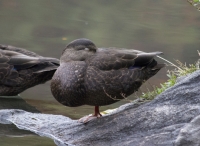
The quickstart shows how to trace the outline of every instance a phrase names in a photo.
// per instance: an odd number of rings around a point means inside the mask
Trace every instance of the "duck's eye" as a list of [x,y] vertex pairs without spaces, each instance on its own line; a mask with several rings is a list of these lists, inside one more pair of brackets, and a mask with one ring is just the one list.
[[84,50],[89,51],[89,48],[85,48]]

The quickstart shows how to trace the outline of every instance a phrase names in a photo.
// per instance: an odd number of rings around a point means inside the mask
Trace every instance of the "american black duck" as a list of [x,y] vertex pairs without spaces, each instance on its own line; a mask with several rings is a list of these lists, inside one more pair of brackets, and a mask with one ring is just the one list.
[[59,102],[67,106],[74,107],[84,105],[90,105],[95,106],[95,113],[91,116],[84,118],[79,121],[86,122],[90,120],[94,117],[100,117],[99,106],[108,105],[118,101],[117,99],[122,99],[128,96],[137,91],[140,86],[147,80],[158,72],[165,64],[159,64],[153,59],[157,55],[162,53],[160,52],[156,52],[146,53],[141,51],[135,50],[122,49],[110,48],[97,48],[93,42],[87,39],[77,39],[68,44],[64,50],[61,56],[60,61],[60,65],[54,75],[51,82],[51,90],[53,95],[57,100]]
[[33,52],[24,49],[11,46],[4,45],[0,45],[0,96],[13,96],[17,95],[23,91],[38,84],[44,83],[52,78],[53,75],[59,65],[59,60],[54,58],[43,57]]

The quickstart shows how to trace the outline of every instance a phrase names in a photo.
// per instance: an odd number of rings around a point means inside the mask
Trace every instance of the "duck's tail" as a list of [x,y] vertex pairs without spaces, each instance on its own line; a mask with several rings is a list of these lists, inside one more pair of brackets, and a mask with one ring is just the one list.
[[54,64],[59,66],[60,62],[60,60],[56,58],[47,57],[43,57],[39,59],[41,62],[50,62]]
[[151,62],[146,66],[143,68],[143,70],[145,77],[144,76],[145,80],[146,80],[153,76],[161,69],[167,65],[163,64],[157,63],[157,61],[153,59],[152,62]]
[[34,71],[34,73],[38,73],[50,71],[55,70],[59,67],[60,63],[59,59],[47,57],[43,57],[45,58],[41,58],[39,59],[41,63],[40,63],[42,67],[38,67],[38,70],[36,71]]
[[137,54],[137,57],[135,61],[135,66],[146,66],[150,64],[154,59],[154,57],[158,55],[163,54],[162,52],[152,52],[148,53],[144,52],[141,52]]

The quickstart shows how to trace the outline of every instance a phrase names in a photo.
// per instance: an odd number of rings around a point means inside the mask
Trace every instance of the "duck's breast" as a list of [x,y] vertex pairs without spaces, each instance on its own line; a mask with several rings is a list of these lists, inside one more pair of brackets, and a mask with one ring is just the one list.
[[52,93],[57,100],[61,103],[67,106],[79,106],[84,104],[85,93],[84,82],[84,76],[86,68],[86,66],[85,62],[81,61],[73,61],[75,62],[62,63],[55,73],[52,79],[51,85],[51,89]]

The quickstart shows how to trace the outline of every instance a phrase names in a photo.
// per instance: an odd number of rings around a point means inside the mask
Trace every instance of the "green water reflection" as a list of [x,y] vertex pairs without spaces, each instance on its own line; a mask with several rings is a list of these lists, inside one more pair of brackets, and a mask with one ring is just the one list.
[[49,139],[44,137],[40,137],[35,135],[27,135],[29,136],[24,135],[26,136],[16,137],[0,137],[0,142],[1,146],[56,146],[54,142],[53,141]]
[[[198,59],[197,50],[199,49],[200,27],[200,13],[187,3],[187,1],[177,0],[164,0],[160,1],[146,0],[141,1],[137,0],[132,1],[130,0],[109,0],[94,1],[88,0],[81,1],[65,0],[16,0],[0,0],[0,43],[4,44],[8,44],[28,49],[45,56],[60,57],[62,51],[66,44],[75,39],[83,37],[91,39],[98,47],[107,47],[132,48],[147,51],[163,51],[165,58],[172,61],[178,59],[183,62],[192,63]],[[1,108],[18,108],[28,110],[28,108],[36,112],[67,115],[72,118],[78,118],[92,112],[93,107],[85,106],[74,108],[65,107],[59,104],[53,97],[50,91],[48,83],[31,88],[21,94],[23,100],[9,99],[6,106]],[[27,136],[25,139],[21,138],[0,138],[0,142],[9,145],[13,145],[9,142],[17,143],[24,142],[24,143],[32,141],[40,146],[40,139],[51,143],[51,141],[35,136]],[[158,85],[167,79],[166,74],[166,69],[164,69],[149,81],[153,85]],[[127,102],[118,102],[118,103],[103,107],[100,110],[117,107]],[[19,102],[26,103],[31,107],[23,107]],[[24,135],[23,131],[15,135]],[[12,130],[7,133],[12,135]],[[134,95],[130,97],[132,99],[137,95]]]

